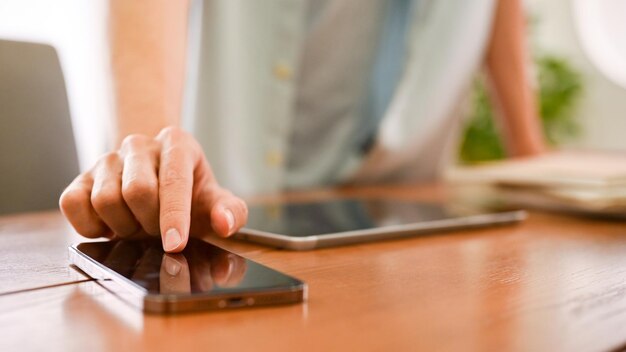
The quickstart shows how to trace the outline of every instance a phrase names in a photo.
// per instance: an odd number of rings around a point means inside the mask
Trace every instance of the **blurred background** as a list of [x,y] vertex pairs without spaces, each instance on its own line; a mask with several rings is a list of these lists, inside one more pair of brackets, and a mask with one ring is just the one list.
[[[626,149],[626,37],[626,0],[526,0],[529,25],[529,42],[533,50],[534,75],[540,94],[541,111],[546,133],[552,144],[573,148],[621,151]],[[107,149],[108,117],[114,112],[108,58],[106,17],[108,2],[104,0],[58,0],[53,2],[42,0],[0,0],[0,40],[49,44],[56,49],[64,80],[79,164],[83,168],[93,164],[99,155]],[[491,118],[491,108],[486,98],[480,74],[476,79],[470,111],[459,150],[460,161],[467,162],[496,159],[504,155]],[[3,128],[8,135],[13,124],[2,119]]]
[[[546,134],[553,144],[579,149],[626,150],[626,140],[624,133],[626,126],[626,23],[626,0],[527,0],[529,43],[532,49],[536,80],[540,96],[540,106]],[[474,106],[460,154],[462,160],[471,161],[499,158],[503,156],[503,151],[495,134],[486,97],[478,78],[473,101]]]

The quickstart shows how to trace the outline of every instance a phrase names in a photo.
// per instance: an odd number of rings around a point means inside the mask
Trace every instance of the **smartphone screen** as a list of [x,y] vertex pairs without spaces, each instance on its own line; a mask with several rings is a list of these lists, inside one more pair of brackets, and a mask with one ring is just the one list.
[[120,275],[149,295],[175,295],[179,297],[187,295],[211,295],[249,293],[261,293],[288,289],[292,287],[301,287],[303,282],[233,253],[192,237],[183,253],[169,254],[164,252],[159,238],[135,241],[113,241],[82,243],[77,245],[76,249],[85,256]]

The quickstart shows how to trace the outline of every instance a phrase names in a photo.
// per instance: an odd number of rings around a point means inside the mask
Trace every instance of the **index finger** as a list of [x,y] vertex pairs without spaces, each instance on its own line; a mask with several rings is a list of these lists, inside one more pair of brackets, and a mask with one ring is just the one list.
[[192,194],[193,189],[195,160],[197,157],[192,147],[188,141],[183,131],[176,129],[166,129],[156,138],[162,141],[159,170],[159,201],[160,207],[159,220],[164,250],[171,253],[182,251],[186,245],[189,235]]

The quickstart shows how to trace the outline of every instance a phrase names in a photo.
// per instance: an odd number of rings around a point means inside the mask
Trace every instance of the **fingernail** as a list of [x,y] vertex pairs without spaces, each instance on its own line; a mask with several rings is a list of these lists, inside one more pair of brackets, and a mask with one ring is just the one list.
[[174,276],[178,275],[181,269],[181,264],[175,259],[168,256],[165,256],[164,260],[165,268],[166,271],[169,275]]
[[180,244],[182,240],[180,233],[176,229],[172,228],[167,231],[165,235],[164,248],[167,251],[171,251],[176,249]]
[[234,214],[228,209],[224,208],[223,212],[225,217],[227,221],[228,227],[228,235],[232,234],[232,233],[234,230],[235,225],[235,221]]

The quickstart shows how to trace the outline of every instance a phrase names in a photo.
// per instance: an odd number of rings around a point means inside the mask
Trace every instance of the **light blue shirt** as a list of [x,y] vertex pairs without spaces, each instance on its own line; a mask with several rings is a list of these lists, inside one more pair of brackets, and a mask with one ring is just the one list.
[[[387,0],[371,1],[353,0],[331,1],[309,0],[307,14],[307,28],[297,85],[296,100],[287,162],[285,182],[288,189],[335,183],[346,176],[372,145],[378,125],[390,102],[400,77],[406,58],[406,35],[408,28],[411,0]],[[320,150],[326,150],[327,155],[320,156]],[[351,159],[355,163],[345,163]]]
[[[220,183],[239,194],[254,194],[272,192],[291,187],[313,187],[344,182],[376,182],[394,180],[431,179],[440,172],[459,116],[459,106],[482,59],[492,20],[494,0],[457,1],[453,0],[420,0],[411,6],[408,0],[277,0],[252,1],[231,0],[205,0],[197,74],[191,70],[190,77],[197,78],[196,99],[187,105],[185,125],[200,141]],[[337,9],[335,15],[313,32],[309,4],[319,1]],[[333,39],[334,50],[324,53],[323,39]],[[376,50],[395,41],[383,38],[400,38],[391,50]],[[358,44],[351,49],[365,55],[351,55],[349,44]],[[301,138],[312,137],[320,139],[302,143]],[[389,60],[399,60],[397,64],[379,64]],[[309,160],[299,166],[292,161]],[[410,9],[400,11],[402,3]],[[326,65],[326,56],[334,63]]]

